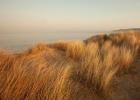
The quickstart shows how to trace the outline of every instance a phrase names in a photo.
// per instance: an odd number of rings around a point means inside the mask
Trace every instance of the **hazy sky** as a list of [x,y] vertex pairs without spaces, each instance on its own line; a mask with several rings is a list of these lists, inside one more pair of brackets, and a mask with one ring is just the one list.
[[0,0],[0,33],[5,32],[28,32],[26,33],[35,32],[75,32],[80,31],[78,32],[99,31],[103,31],[116,29],[123,28],[136,28],[140,27],[140,0]]

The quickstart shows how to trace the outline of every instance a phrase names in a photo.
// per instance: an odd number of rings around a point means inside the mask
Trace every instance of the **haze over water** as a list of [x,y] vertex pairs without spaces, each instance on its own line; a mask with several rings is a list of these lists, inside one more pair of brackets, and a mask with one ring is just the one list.
[[0,48],[17,49],[25,48],[30,46],[38,42],[48,42],[60,40],[64,40],[85,39],[93,35],[97,32],[101,32],[119,29],[132,28],[139,28],[140,26],[140,0],[0,0]]
[[23,49],[27,48],[26,49],[38,43],[43,43],[56,42],[62,40],[82,40],[87,38],[96,34],[97,33],[29,33],[31,34],[24,33],[24,35],[21,34],[23,33],[8,33],[6,34],[0,34],[0,48],[3,48],[8,49],[14,51]]

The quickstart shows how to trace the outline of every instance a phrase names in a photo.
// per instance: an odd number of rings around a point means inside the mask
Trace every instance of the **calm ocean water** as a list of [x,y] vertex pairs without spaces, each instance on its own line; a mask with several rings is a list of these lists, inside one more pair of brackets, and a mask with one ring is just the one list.
[[45,43],[53,42],[61,40],[82,40],[94,35],[96,34],[94,33],[32,33],[28,34],[30,33],[26,34],[28,33],[22,34],[24,33],[20,34],[22,33],[8,33],[10,34],[6,33],[8,34],[0,34],[0,48],[8,49],[14,51],[23,50],[21,49],[26,49],[33,45],[41,42],[42,44],[42,42]]

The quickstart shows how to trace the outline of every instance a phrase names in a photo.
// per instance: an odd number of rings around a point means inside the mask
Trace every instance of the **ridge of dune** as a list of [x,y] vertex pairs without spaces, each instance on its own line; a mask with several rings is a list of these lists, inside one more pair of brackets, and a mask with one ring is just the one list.
[[140,98],[140,63],[140,37],[139,33],[130,31],[132,32],[119,32],[114,34],[104,35],[99,35],[91,37],[83,41],[80,40],[67,42],[63,41],[50,44],[39,44],[29,49],[17,54],[8,53],[8,51],[0,50],[0,80],[1,78],[0,87],[0,100],[20,100],[18,99],[28,100],[32,99],[33,100],[133,100],[139,100]]

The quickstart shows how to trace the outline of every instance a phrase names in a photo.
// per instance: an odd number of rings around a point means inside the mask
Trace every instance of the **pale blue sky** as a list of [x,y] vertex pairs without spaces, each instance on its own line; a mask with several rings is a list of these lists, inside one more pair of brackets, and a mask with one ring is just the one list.
[[79,32],[103,31],[106,31],[123,28],[136,28],[140,27],[140,0],[0,0],[0,32],[25,32],[29,33],[38,32]]

